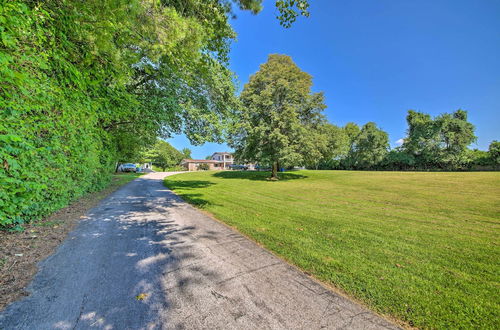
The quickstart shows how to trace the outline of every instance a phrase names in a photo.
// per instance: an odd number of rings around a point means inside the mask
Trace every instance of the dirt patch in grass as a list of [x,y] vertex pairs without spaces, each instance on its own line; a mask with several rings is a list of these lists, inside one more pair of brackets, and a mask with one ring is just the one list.
[[134,174],[116,174],[113,178],[109,186],[101,191],[89,194],[81,198],[64,208],[44,219],[24,226],[25,230],[21,232],[0,231],[0,311],[4,309],[8,304],[28,294],[24,289],[36,273],[38,262],[51,255],[68,234],[72,230],[91,208],[95,207],[100,201],[126,183],[140,175]]

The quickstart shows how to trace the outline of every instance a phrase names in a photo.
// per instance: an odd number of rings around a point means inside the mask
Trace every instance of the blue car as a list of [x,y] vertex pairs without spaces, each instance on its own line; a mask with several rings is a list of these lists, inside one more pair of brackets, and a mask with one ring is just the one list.
[[244,165],[232,164],[233,165],[229,165],[229,168],[233,170],[248,170],[248,166]]

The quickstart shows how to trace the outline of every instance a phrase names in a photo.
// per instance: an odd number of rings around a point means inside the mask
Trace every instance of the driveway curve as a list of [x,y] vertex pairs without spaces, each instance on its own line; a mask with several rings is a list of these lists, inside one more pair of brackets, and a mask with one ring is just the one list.
[[99,206],[91,210],[53,255],[39,264],[39,272],[27,289],[30,295],[8,306],[0,315],[0,329],[287,329],[397,329],[398,327],[346,298],[331,291],[240,234],[196,210],[163,186],[162,179],[171,173],[150,173],[129,183],[102,201]]

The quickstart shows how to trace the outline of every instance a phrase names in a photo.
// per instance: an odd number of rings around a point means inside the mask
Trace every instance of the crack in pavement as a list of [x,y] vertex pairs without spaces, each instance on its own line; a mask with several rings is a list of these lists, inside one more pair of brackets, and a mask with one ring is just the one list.
[[85,303],[87,299],[87,294],[84,294],[82,298],[81,306],[80,307],[80,311],[78,316],[75,322],[75,324],[73,328],[73,330],[75,330],[80,320],[83,313],[85,307]]

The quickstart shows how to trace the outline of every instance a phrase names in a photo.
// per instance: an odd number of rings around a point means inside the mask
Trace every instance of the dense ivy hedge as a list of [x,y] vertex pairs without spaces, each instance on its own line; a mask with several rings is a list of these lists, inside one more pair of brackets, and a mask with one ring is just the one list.
[[25,222],[49,213],[65,205],[73,199],[89,191],[102,188],[109,180],[109,170],[115,155],[102,147],[107,138],[97,124],[99,117],[96,109],[103,109],[99,99],[90,96],[94,94],[92,88],[95,77],[85,76],[72,60],[79,56],[78,49],[68,42],[64,31],[56,29],[50,13],[40,9],[30,9],[25,3],[6,1],[1,4],[0,21],[1,50],[0,57],[0,72],[2,84],[0,88],[0,107],[1,111],[0,134],[0,224],[5,225]]

